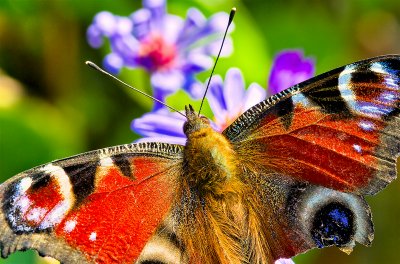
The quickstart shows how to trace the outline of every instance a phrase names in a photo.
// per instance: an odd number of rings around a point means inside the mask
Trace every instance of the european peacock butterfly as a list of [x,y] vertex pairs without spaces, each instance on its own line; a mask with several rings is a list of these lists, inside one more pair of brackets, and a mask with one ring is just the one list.
[[17,250],[32,248],[67,263],[271,263],[277,259],[290,257],[313,248],[334,245],[347,252],[351,251],[356,241],[369,246],[373,238],[373,228],[370,209],[363,196],[375,194],[396,178],[396,159],[400,154],[400,56],[388,55],[357,62],[315,77],[281,92],[252,107],[220,134],[211,128],[207,119],[196,114],[190,104],[186,109],[187,122],[183,128],[188,140],[185,146],[154,142],[122,145],[89,152],[43,165],[18,174],[0,186],[0,242],[3,258]]

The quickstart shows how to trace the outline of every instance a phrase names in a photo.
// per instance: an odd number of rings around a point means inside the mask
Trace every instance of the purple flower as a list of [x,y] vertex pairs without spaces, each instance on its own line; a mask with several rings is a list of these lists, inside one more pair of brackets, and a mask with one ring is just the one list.
[[[266,95],[266,91],[259,85],[255,83],[251,84],[246,91],[242,74],[239,69],[233,68],[227,72],[224,82],[218,74],[212,78],[207,96],[210,107],[214,114],[214,118],[211,122],[212,127],[217,131],[221,132],[240,115],[249,108],[259,102],[265,99]],[[133,120],[131,127],[135,132],[143,136],[139,141],[159,141],[184,145],[186,141],[186,137],[183,132],[183,125],[186,120],[184,117],[176,113],[170,112],[166,109],[158,109],[158,110],[145,114],[141,117]]]
[[[211,57],[217,54],[228,19],[228,13],[217,13],[207,20],[199,10],[193,8],[189,9],[185,20],[178,16],[167,14],[165,0],[143,0],[143,8],[132,13],[130,17],[123,17],[114,15],[108,12],[101,12],[96,15],[93,22],[87,30],[88,41],[91,46],[97,48],[103,45],[104,38],[110,39],[111,53],[104,58],[104,68],[113,73],[118,73],[122,67],[143,68],[151,74],[151,83],[154,90],[154,95],[157,99],[164,100],[166,96],[183,87],[194,99],[202,96],[203,90],[194,75],[213,66]],[[229,55],[232,50],[232,43],[229,36],[224,45],[222,55]]]
[[186,142],[186,137],[183,131],[183,126],[186,119],[178,113],[174,112],[170,112],[169,109],[161,108],[154,111],[144,114],[142,117],[134,119],[131,124],[131,129],[144,138],[139,139],[138,142],[161,142],[184,145]]
[[[223,82],[221,77],[217,75],[212,78],[207,96],[208,101],[214,116],[211,125],[217,131],[221,132],[239,116],[249,108],[266,98],[266,90],[256,83],[251,84],[246,91],[242,74],[239,69],[233,68],[228,71]],[[184,145],[186,141],[186,137],[183,132],[183,125],[186,120],[179,114],[170,112],[166,109],[161,109],[148,113],[139,118],[133,120],[131,126],[132,130],[145,137],[138,141],[159,141]],[[274,61],[271,76],[275,80],[270,83],[270,88],[273,89],[272,94],[296,84],[299,81],[310,78],[314,69],[313,61],[309,59],[302,59],[301,51],[284,51],[279,54]],[[294,62],[290,62],[289,58],[293,58]],[[295,80],[288,79],[292,76]],[[282,78],[281,82],[278,77]]]
[[296,264],[290,259],[279,259],[277,260],[276,260],[274,264]]
[[250,85],[246,91],[244,80],[241,71],[236,68],[231,68],[226,74],[224,82],[221,77],[217,75],[212,78],[207,96],[208,101],[212,111],[214,114],[214,119],[213,126],[215,130],[221,132],[243,113],[248,109],[266,98],[266,90],[259,85],[255,83],[250,84]]
[[281,52],[277,54],[274,60],[268,83],[269,94],[272,95],[280,92],[292,86],[308,79],[314,76],[315,72],[315,63],[313,59],[309,58],[304,58],[302,50],[287,50]]

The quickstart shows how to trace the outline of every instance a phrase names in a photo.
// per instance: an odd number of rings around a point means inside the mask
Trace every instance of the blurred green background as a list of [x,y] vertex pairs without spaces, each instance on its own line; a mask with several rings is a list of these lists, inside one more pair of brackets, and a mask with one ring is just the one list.
[[[85,66],[84,61],[89,59],[100,64],[109,47],[97,51],[87,45],[85,33],[95,14],[104,9],[120,15],[128,15],[141,6],[141,0],[0,0],[0,180],[3,181],[21,171],[52,160],[94,149],[131,142],[138,137],[129,128],[131,120],[150,110],[152,102],[104,77]],[[327,0],[257,1],[253,0],[233,1],[219,0],[207,1],[169,0],[168,12],[184,16],[188,7],[198,7],[207,17],[218,11],[229,11],[232,6],[238,7],[233,35],[234,52],[230,57],[221,59],[216,72],[223,75],[229,67],[239,67],[243,72],[247,83],[258,82],[265,87],[273,56],[280,50],[290,48],[302,48],[307,56],[313,56],[316,60],[318,74],[354,61],[373,56],[400,52],[400,1],[364,0]],[[400,248],[400,183],[399,179],[375,197],[367,197],[372,208],[376,232],[372,248],[357,246],[349,257],[335,248],[311,251],[295,258],[295,263],[400,263],[398,255]],[[150,93],[148,74],[140,70],[124,70],[119,77]],[[42,263],[46,261],[34,252],[15,253],[2,263]],[[175,107],[182,108],[188,102],[187,96],[177,95],[167,101]],[[210,73],[203,73],[199,78],[204,81]]]

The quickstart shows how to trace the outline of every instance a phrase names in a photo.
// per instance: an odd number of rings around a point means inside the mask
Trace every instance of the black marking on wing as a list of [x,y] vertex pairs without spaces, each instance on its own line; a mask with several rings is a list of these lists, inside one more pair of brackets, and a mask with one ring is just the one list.
[[289,129],[292,123],[294,115],[293,111],[294,109],[293,101],[291,97],[286,100],[280,101],[280,102],[276,104],[277,110],[277,115],[285,128],[285,129]]
[[131,162],[129,158],[130,156],[126,156],[128,155],[120,154],[122,155],[117,155],[112,157],[112,159],[114,163],[120,170],[123,174],[125,176],[133,179],[134,180],[135,178],[132,172]]
[[342,96],[338,88],[338,75],[334,75],[333,78],[328,79],[323,82],[323,87],[318,87],[318,83],[313,89],[303,90],[302,93],[308,99],[321,108],[325,112],[331,114],[339,114],[343,118],[351,116],[351,112],[345,100]]
[[45,172],[39,172],[31,175],[29,176],[33,179],[35,179],[30,188],[32,192],[33,192],[39,189],[47,186],[50,182],[50,174]]
[[351,82],[354,83],[364,83],[368,82],[375,83],[380,83],[382,82],[381,78],[382,77],[377,74],[373,74],[372,72],[368,71],[356,71],[351,73]]
[[[24,222],[19,219],[20,213],[16,210],[12,210],[14,201],[13,197],[14,198],[16,193],[16,189],[19,182],[12,182],[7,188],[5,191],[3,198],[2,204],[2,209],[4,213],[7,223],[13,232],[17,234],[21,234],[25,232],[26,231],[32,232],[33,230],[29,228],[30,229],[24,230],[18,230],[17,226],[21,226]],[[10,219],[14,219],[13,221]]]
[[393,118],[400,118],[400,100],[399,102],[394,110],[393,110],[386,115],[382,117],[384,121],[388,122],[389,121]]
[[68,166],[63,167],[66,174],[68,175],[72,185],[76,201],[75,206],[79,206],[85,198],[91,194],[94,190],[95,186],[95,182],[96,170],[99,164],[99,160],[95,160],[86,163],[78,164],[72,164]]

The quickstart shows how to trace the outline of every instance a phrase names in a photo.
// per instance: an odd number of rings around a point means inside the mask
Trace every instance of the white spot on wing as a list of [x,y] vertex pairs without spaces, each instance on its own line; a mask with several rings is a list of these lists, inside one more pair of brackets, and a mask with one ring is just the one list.
[[26,177],[26,178],[21,179],[20,184],[19,182],[17,189],[18,187],[18,193],[20,194],[26,192],[30,187],[32,183],[32,179],[30,177]]
[[46,210],[44,208],[36,207],[29,211],[29,212],[26,216],[26,218],[28,221],[32,221],[36,223],[39,223],[44,216],[45,216],[46,212]]
[[357,144],[353,144],[353,146],[354,150],[358,153],[361,153],[362,151],[362,150],[361,146]]
[[387,74],[387,72],[384,67],[380,62],[375,62],[371,64],[370,69],[370,70],[374,72],[383,74]]
[[344,68],[344,69],[340,74],[338,80],[338,88],[341,95],[353,110],[357,107],[355,105],[356,103],[356,98],[351,88],[351,79],[352,73],[356,71],[356,69],[355,65],[349,65]]
[[300,104],[304,106],[309,106],[310,104],[310,100],[306,98],[303,94],[299,93],[293,96],[292,97],[293,103],[296,104]]
[[75,229],[77,222],[76,220],[70,220],[66,221],[64,228],[64,230],[66,233],[70,233],[71,232]]
[[91,241],[95,241],[97,236],[97,233],[96,232],[92,232],[89,237],[90,242]]
[[364,121],[360,121],[359,125],[362,130],[369,132],[374,130],[374,125],[373,123],[369,121],[363,120]]
[[51,210],[50,211],[43,220],[40,225],[40,228],[45,229],[51,227],[52,227],[56,224],[60,223],[62,220],[66,215],[71,207],[68,201],[67,200],[63,200],[63,201],[59,203]]
[[100,161],[100,166],[107,167],[109,167],[113,165],[113,160],[109,157],[103,157],[105,158],[101,158]]
[[21,211],[26,212],[31,204],[30,200],[25,195],[21,195],[23,196],[20,196],[20,198],[15,204]]
[[382,115],[386,115],[390,113],[393,109],[389,107],[381,105],[382,106],[375,105],[371,103],[367,102],[369,103],[359,103],[359,105],[358,110],[363,113],[369,116],[376,117],[381,117]]

